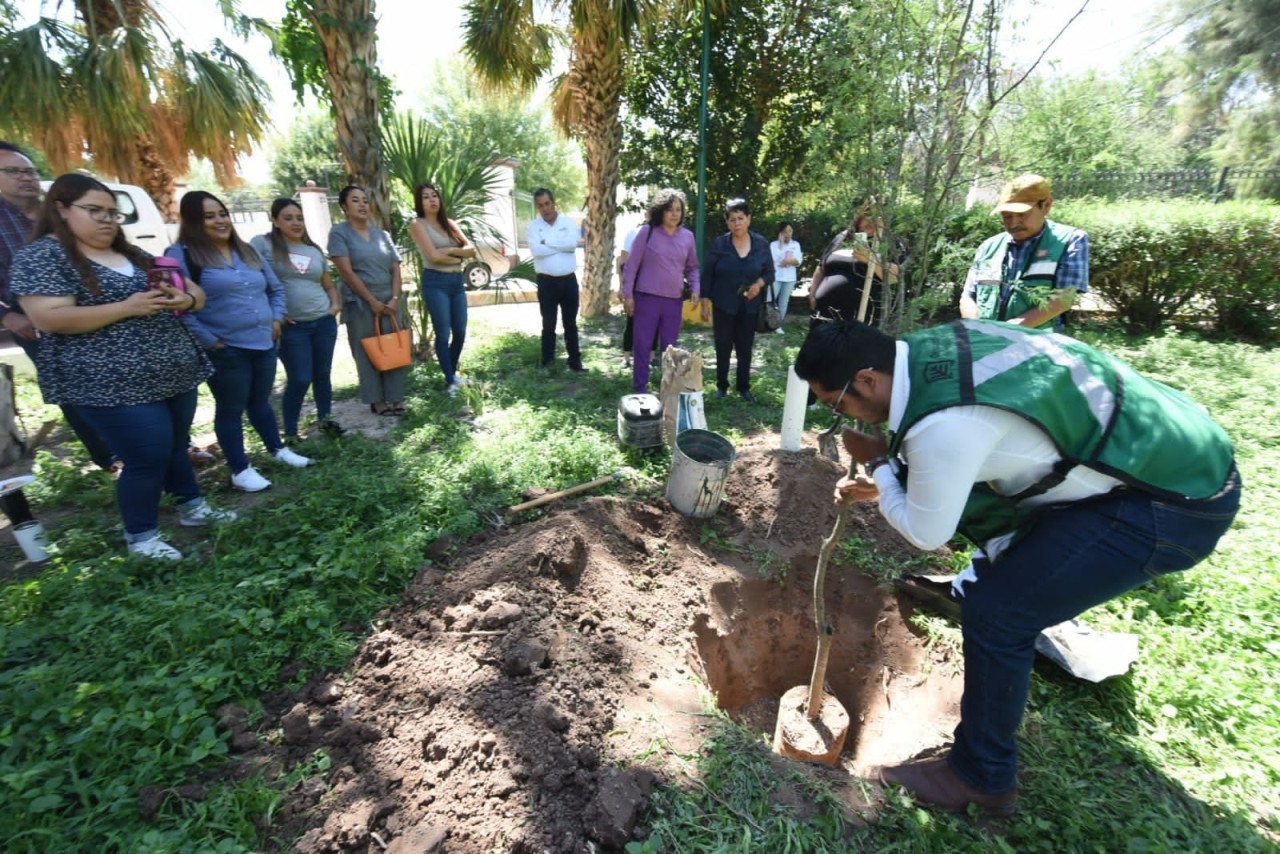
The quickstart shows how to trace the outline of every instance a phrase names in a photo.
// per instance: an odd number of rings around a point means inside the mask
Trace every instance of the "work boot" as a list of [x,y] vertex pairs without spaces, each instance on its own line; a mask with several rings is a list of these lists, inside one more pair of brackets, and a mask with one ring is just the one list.
[[902,786],[921,804],[935,806],[947,812],[966,813],[970,804],[976,805],[985,814],[992,816],[1011,816],[1016,808],[1016,790],[1001,794],[989,794],[978,791],[961,780],[952,770],[945,756],[880,769],[880,781],[886,786]]

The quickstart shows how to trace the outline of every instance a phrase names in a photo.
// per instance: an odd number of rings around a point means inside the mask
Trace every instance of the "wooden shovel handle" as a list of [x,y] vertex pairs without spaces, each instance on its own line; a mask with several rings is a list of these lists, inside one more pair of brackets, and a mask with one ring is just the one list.
[[616,473],[557,491],[523,503],[511,506],[509,512],[516,513],[535,508],[555,500],[592,489],[605,484],[618,478],[622,474],[617,471]]

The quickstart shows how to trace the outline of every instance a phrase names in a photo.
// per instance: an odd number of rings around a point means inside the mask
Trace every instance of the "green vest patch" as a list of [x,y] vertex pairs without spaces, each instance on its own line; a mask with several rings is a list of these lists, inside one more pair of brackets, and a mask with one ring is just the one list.
[[[1045,226],[1034,239],[1021,270],[1007,269],[1009,234],[1002,232],[984,241],[979,248],[975,262],[977,268],[976,299],[980,319],[1005,320],[1018,316],[1045,303],[1055,288],[1058,265],[1065,253],[1068,240],[1075,228],[1046,220]],[[1040,327],[1049,327],[1051,320]]]

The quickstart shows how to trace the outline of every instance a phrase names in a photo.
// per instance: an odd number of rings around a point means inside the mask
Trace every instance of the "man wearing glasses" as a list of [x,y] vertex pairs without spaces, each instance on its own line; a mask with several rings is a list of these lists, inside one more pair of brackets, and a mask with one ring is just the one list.
[[1087,293],[1089,264],[1087,235],[1083,230],[1047,220],[1053,201],[1050,182],[1039,174],[1024,174],[1005,184],[992,214],[1001,214],[1004,231],[982,242],[968,273],[959,305],[961,318],[1000,320],[1031,328],[1062,327],[1061,315],[1073,306],[1076,292]]
[[1017,730],[1027,703],[1036,637],[1042,631],[1165,574],[1190,569],[1210,554],[1239,509],[1240,483],[1229,438],[1197,403],[1090,346],[1047,330],[1025,330],[997,321],[961,320],[894,339],[863,323],[826,323],[810,331],[794,366],[821,402],[876,428],[874,433],[846,428],[843,444],[865,474],[837,483],[837,500],[876,501],[886,522],[917,547],[932,551],[961,534],[978,547],[970,567],[951,586],[960,603],[965,670],[960,720],[947,756],[883,769],[882,781],[907,788],[920,802],[961,813],[971,804],[995,816],[1012,814],[1017,798]]
[[[10,291],[9,272],[13,256],[26,243],[41,203],[39,174],[32,161],[20,148],[6,141],[0,141],[0,325],[12,333],[14,339],[35,365],[38,347],[38,333],[30,320],[17,306]],[[60,407],[68,423],[84,445],[94,463],[105,470],[112,471],[118,463],[107,445],[70,404]]]
[[30,320],[17,309],[10,292],[8,274],[13,255],[26,243],[40,205],[41,191],[38,172],[31,161],[18,147],[0,140],[0,323],[13,334],[18,342],[34,360],[34,343],[37,339],[37,333]]

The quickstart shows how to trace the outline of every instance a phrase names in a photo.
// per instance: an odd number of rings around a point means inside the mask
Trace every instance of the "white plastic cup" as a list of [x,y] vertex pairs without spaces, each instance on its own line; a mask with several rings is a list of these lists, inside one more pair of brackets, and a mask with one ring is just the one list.
[[15,539],[29,562],[41,562],[48,558],[47,548],[49,544],[43,525],[38,521],[29,521],[14,526],[13,531]]

